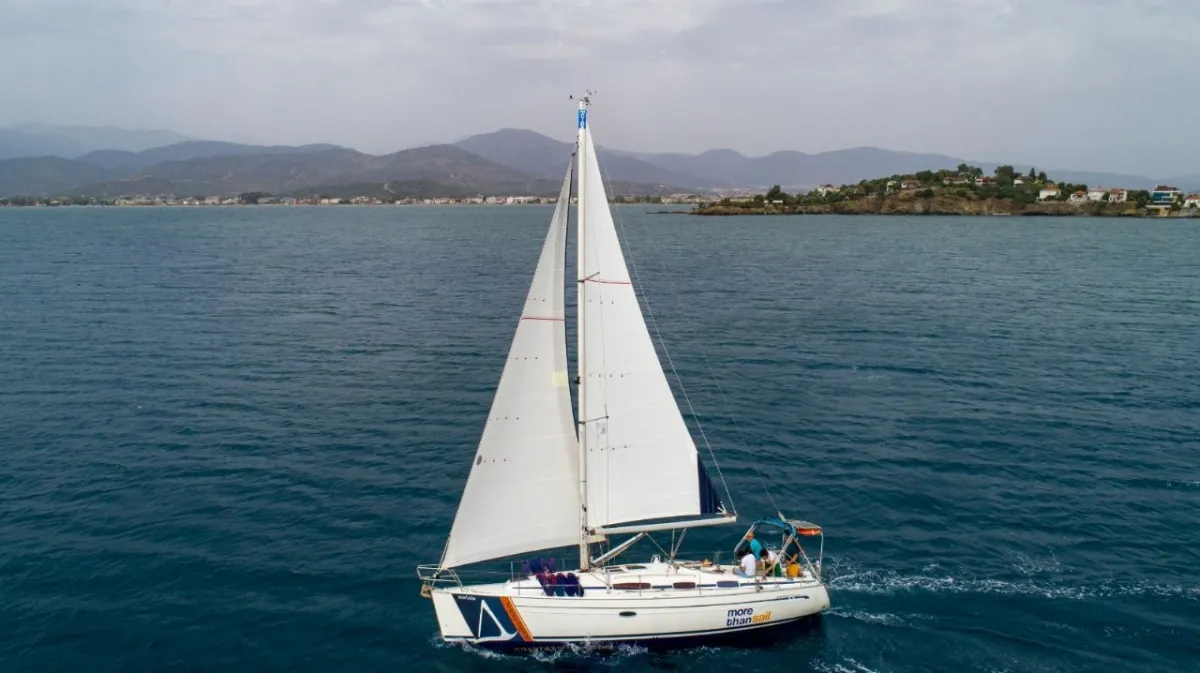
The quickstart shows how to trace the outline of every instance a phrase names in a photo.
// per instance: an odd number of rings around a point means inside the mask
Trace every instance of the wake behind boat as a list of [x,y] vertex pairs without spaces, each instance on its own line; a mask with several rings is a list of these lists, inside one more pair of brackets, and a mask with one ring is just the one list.
[[[757,521],[751,527],[755,552],[767,541],[759,567],[751,556],[746,568],[678,559],[678,545],[644,563],[613,564],[615,559],[655,531],[680,531],[680,541],[688,528],[737,523],[736,513],[726,508],[699,455],[659,361],[629,276],[596,158],[585,97],[578,109],[578,139],[480,442],[440,564],[418,567],[423,594],[432,599],[443,639],[502,649],[632,643],[659,645],[733,639],[818,615],[830,605],[821,577],[823,534],[816,524],[779,517]],[[566,546],[579,546],[579,568],[569,573],[537,565],[500,583],[464,584],[456,570],[467,565]],[[565,337],[565,251],[573,178],[577,176],[578,333],[577,416],[572,411]],[[820,539],[815,561],[800,543],[808,535]],[[610,548],[611,536],[632,536]]]

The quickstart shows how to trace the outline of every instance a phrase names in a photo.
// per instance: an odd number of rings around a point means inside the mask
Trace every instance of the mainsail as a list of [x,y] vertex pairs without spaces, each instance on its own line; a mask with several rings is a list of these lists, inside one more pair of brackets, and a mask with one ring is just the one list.
[[674,398],[645,323],[624,258],[605,191],[584,107],[579,112],[579,243],[582,247],[580,266],[580,364],[582,395],[580,414],[585,459],[587,526],[590,530],[630,522],[714,514],[722,505],[698,457],[697,450]]
[[570,199],[571,171],[568,167],[556,207],[460,504],[440,565],[444,569],[531,551],[577,544],[580,538],[578,449],[568,384],[564,305],[565,241]]

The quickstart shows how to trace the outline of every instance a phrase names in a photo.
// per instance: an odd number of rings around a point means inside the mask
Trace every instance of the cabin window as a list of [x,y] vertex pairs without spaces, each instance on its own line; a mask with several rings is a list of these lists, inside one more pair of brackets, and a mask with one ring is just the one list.
[[620,618],[621,617],[632,617],[636,616],[636,612],[630,611],[623,611],[619,613]]
[[694,582],[676,582],[672,585],[674,589],[695,589],[698,585]]
[[612,586],[613,589],[622,590],[648,590],[652,588],[651,583],[627,582],[622,583],[614,583]]

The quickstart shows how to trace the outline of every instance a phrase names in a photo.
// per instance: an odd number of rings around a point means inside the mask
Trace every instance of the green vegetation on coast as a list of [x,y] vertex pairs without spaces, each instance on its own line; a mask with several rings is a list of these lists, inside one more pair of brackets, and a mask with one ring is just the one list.
[[877,178],[839,187],[824,185],[807,193],[793,194],[785,192],[777,185],[765,193],[741,198],[726,198],[700,205],[691,212],[700,215],[878,214],[916,215],[966,215],[1126,216],[1200,215],[1196,207],[1186,208],[1182,195],[1165,203],[1149,190],[1091,189],[1085,184],[1053,183],[1045,173],[1031,169],[1027,175],[1019,174],[1010,166],[998,166],[992,175],[987,175],[978,167],[961,164],[954,170],[922,171],[912,174]]

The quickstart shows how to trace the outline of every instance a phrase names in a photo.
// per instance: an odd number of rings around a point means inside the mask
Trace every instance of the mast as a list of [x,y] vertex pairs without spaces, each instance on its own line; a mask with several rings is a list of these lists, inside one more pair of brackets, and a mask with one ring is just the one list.
[[578,421],[577,425],[579,460],[579,500],[580,532],[579,547],[581,572],[590,569],[590,548],[587,524],[587,460],[585,403],[586,385],[585,331],[584,326],[585,282],[585,211],[585,154],[588,150],[585,140],[588,96],[579,100],[578,121],[578,134],[576,158],[578,168],[577,213],[577,374]]

